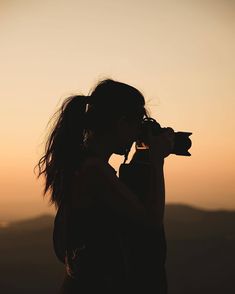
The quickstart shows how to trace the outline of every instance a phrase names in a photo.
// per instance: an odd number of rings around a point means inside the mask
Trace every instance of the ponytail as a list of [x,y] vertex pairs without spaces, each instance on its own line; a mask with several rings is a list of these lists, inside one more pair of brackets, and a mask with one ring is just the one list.
[[89,97],[81,95],[68,97],[52,118],[54,123],[46,143],[44,156],[41,158],[36,166],[39,170],[38,177],[45,175],[44,196],[50,190],[50,203],[55,205],[57,209],[66,195],[68,195],[71,182],[75,170],[78,168],[86,153],[85,148],[86,139],[91,134],[104,134],[112,132],[118,119],[124,116],[130,120],[141,122],[143,117],[147,115],[145,107],[145,99],[141,92],[132,86],[116,81],[110,79],[106,79],[98,83],[91,93]]
[[77,96],[71,96],[67,98],[59,109],[52,118],[54,121],[52,129],[48,137],[46,142],[44,155],[41,158],[36,166],[39,170],[38,175],[38,179],[41,175],[45,175],[45,184],[43,193],[44,197],[49,190],[51,193],[50,204],[54,204],[56,208],[58,208],[64,196],[64,192],[68,185],[69,176],[79,163],[81,156],[81,147],[84,139],[85,119],[86,106],[87,102],[87,97],[82,95]]

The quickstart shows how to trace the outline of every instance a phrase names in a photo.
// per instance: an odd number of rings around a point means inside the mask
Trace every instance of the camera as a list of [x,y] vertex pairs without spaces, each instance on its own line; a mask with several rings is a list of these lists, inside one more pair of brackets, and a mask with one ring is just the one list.
[[[154,119],[150,117],[148,117],[143,119],[141,127],[141,131],[139,136],[137,140],[137,145],[139,144],[143,146],[148,146],[148,130],[150,129],[152,135],[157,136],[162,133],[166,130],[166,128],[162,128],[158,122]],[[181,132],[175,132],[174,146],[172,152],[171,150],[171,154],[179,155],[184,156],[191,156],[191,155],[188,151],[192,145],[192,142],[189,137],[192,133],[190,132],[185,132],[179,131]]]

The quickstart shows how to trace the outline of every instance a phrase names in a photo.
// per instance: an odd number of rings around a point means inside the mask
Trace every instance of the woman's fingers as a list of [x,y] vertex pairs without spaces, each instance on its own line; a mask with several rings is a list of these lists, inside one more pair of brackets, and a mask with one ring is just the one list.
[[164,131],[163,135],[166,139],[167,140],[169,141],[171,148],[172,151],[174,147],[175,137],[175,133],[173,129],[169,127]]
[[175,135],[174,130],[171,128],[165,128],[163,131],[163,132],[156,136],[154,135],[149,131],[148,136],[149,134],[149,146],[152,157],[153,158],[162,158],[166,157],[170,154],[174,147],[174,143]]

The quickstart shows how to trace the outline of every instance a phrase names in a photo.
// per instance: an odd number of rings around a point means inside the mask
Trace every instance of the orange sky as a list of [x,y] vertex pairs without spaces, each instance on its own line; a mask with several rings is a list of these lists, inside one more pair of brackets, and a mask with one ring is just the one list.
[[[167,158],[165,167],[167,202],[181,202],[200,207],[213,209],[218,208],[235,209],[235,139],[234,135],[235,121],[233,113],[235,109],[235,58],[235,2],[227,0],[188,0],[136,1],[132,0],[108,1],[55,1],[31,1],[23,0],[17,3],[13,1],[0,1],[1,69],[1,88],[0,129],[1,133],[0,202],[0,220],[26,217],[45,212],[52,211],[42,199],[41,183],[36,181],[32,170],[42,151],[42,146],[47,122],[58,106],[68,94],[81,92],[87,94],[90,89],[100,79],[108,77],[129,83],[142,91],[148,101],[147,105],[153,116],[164,126],[171,126],[177,131],[193,131],[192,158],[173,156]],[[115,155],[110,161],[116,169],[123,159]]]

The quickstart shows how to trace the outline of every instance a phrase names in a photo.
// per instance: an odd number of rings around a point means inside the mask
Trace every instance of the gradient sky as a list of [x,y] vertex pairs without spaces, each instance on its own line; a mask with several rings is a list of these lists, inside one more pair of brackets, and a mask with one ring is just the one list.
[[[45,212],[54,212],[53,207],[49,208],[46,200],[42,201],[42,181],[37,181],[32,169],[42,153],[46,127],[48,120],[67,95],[78,93],[87,94],[98,80],[108,77],[133,85],[143,92],[146,98],[148,108],[153,116],[164,126],[171,126],[177,131],[191,131],[193,143],[191,158],[172,155],[165,160],[166,202],[185,203],[203,208],[218,209],[235,209],[235,138],[234,134],[235,126],[235,57],[235,0],[156,0],[152,1],[124,0],[115,1],[29,0],[0,0],[0,21],[1,97],[0,120],[1,145],[0,189],[0,220],[8,220],[36,215]],[[118,156],[113,156],[110,162],[117,169],[123,158]]]

